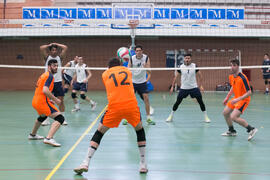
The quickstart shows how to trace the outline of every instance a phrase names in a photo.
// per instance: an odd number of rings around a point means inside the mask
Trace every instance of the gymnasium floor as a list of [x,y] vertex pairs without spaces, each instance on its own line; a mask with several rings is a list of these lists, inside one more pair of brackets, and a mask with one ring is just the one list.
[[[60,129],[54,138],[63,146],[59,148],[46,145],[41,141],[29,141],[27,137],[31,130],[35,119],[37,115],[31,105],[33,92],[0,92],[0,179],[7,180],[33,180],[44,179],[51,176],[51,179],[63,180],[78,179],[105,180],[144,180],[148,179],[155,180],[179,179],[190,180],[194,179],[211,180],[233,180],[270,179],[270,144],[269,140],[270,134],[270,114],[270,97],[257,93],[253,94],[251,102],[244,116],[250,124],[255,126],[260,130],[251,142],[247,142],[247,134],[244,128],[234,125],[239,135],[235,137],[223,137],[219,135],[228,129],[221,113],[223,109],[222,103],[225,93],[207,93],[203,94],[209,117],[213,121],[209,124],[205,124],[198,104],[189,98],[183,101],[175,115],[174,122],[168,124],[165,121],[175,100],[176,95],[171,96],[167,93],[151,93],[151,102],[155,110],[154,120],[157,122],[156,126],[149,126],[145,124],[145,112],[141,100],[139,100],[147,138],[147,155],[149,171],[147,175],[140,175],[138,171],[139,155],[136,143],[135,133],[131,126],[120,125],[118,129],[113,129],[105,135],[98,150],[91,162],[89,172],[80,176],[74,174],[73,169],[80,164],[86,153],[91,136],[96,129],[98,123],[93,123],[106,105],[105,92],[88,92],[88,95],[98,102],[97,109],[93,112],[86,103],[81,104],[82,110],[76,114],[70,112],[73,106],[71,98],[66,97],[66,117],[69,125]],[[92,123],[94,126],[78,145],[74,145]],[[39,135],[46,135],[50,127],[40,127]]]

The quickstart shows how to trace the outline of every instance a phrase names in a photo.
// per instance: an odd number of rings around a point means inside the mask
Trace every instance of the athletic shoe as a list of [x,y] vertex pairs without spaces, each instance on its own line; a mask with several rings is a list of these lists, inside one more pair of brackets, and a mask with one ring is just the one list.
[[147,125],[155,125],[156,124],[151,118],[151,116],[147,116],[147,120],[145,121],[149,124]]
[[228,132],[224,132],[224,133],[220,135],[225,136],[237,136],[237,132],[236,131],[230,132],[232,131],[226,131]]
[[81,109],[79,108],[74,107],[71,112],[77,112]]
[[65,120],[62,125],[68,125],[67,121]]
[[39,135],[38,134],[34,135],[29,134],[28,139],[31,140],[40,140],[44,139],[44,137]]
[[127,125],[128,123],[128,122],[125,118],[122,122],[122,125]]
[[148,172],[147,165],[144,163],[140,163],[140,168],[139,172],[142,173],[147,173]]
[[259,129],[255,128],[253,129],[249,132],[248,141],[249,141],[254,137],[258,130]]
[[88,172],[88,166],[86,165],[80,165],[80,166],[74,169],[74,172],[80,175],[84,172]]
[[50,139],[45,138],[43,142],[46,144],[48,144],[55,147],[59,147],[62,145],[58,143],[52,138]]
[[166,122],[172,122],[173,120],[173,115],[172,112],[166,120]]
[[205,115],[205,121],[206,123],[210,123],[211,121],[207,115]]
[[91,105],[91,110],[95,110],[97,105],[96,101],[95,103],[94,101]]
[[46,126],[51,124],[50,123],[49,119],[47,119],[41,123],[42,126]]
[[150,115],[153,115],[154,113],[154,108],[150,106]]
[[265,91],[264,94],[268,95],[269,93],[269,91]]

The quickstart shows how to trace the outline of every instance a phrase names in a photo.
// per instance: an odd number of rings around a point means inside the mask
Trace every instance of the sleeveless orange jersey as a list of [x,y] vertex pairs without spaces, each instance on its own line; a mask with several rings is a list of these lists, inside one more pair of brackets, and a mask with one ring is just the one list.
[[54,85],[54,78],[52,73],[46,72],[39,77],[39,78],[37,82],[34,96],[32,102],[32,106],[35,108],[39,115],[44,115],[48,116],[54,112],[59,111],[50,101],[50,100],[43,92],[43,87],[46,86],[48,87],[51,92],[52,92]]
[[112,108],[121,109],[129,108],[131,106],[136,106],[137,108],[137,102],[132,81],[132,72],[125,67],[121,66],[115,66],[105,71],[102,75],[103,82],[106,88],[108,103],[108,108]]
[[[237,77],[235,77],[232,75],[229,76],[229,80],[231,85],[233,89],[234,95],[235,97],[233,98],[237,98],[243,95],[250,90],[250,87],[249,82],[247,78],[244,74],[240,72]],[[250,101],[250,96],[243,100],[246,101]]]

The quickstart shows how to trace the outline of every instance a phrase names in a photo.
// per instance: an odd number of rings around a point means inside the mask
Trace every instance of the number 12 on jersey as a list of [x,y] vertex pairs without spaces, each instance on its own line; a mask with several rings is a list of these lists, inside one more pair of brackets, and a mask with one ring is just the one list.
[[[131,83],[127,82],[126,81],[128,77],[128,74],[124,71],[122,71],[117,74],[119,75],[124,74],[125,75],[123,79],[121,81],[120,85],[131,85],[129,84]],[[114,82],[116,88],[117,86],[118,88],[118,84],[115,73],[112,73],[109,77],[110,80],[112,78]],[[118,79],[120,76],[117,76]]]

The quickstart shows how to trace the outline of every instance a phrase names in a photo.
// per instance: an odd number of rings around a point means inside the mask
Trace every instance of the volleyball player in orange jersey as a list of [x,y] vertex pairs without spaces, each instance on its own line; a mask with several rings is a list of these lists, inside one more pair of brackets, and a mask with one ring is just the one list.
[[[232,87],[223,102],[224,105],[226,105],[223,112],[224,117],[229,128],[229,130],[221,135],[224,136],[235,136],[238,134],[237,133],[233,126],[233,121],[237,123],[246,128],[248,133],[249,133],[248,140],[251,140],[254,136],[258,130],[255,128],[249,125],[244,119],[240,118],[240,116],[245,110],[248,106],[250,101],[251,90],[248,79],[247,78],[243,73],[239,72],[239,60],[235,59],[230,61],[231,63],[231,67],[232,75],[229,76],[229,80]],[[233,93],[234,94],[234,98],[233,98],[229,101],[228,101],[230,97]]]
[[[32,105],[39,115],[39,116],[35,122],[34,126],[32,130],[32,131],[28,137],[29,140],[37,140],[44,139],[44,143],[47,144],[57,147],[61,146],[61,144],[57,143],[53,138],[54,135],[64,121],[64,117],[59,111],[53,104],[53,103],[60,104],[61,100],[56,97],[52,94],[52,92],[54,85],[54,79],[53,74],[55,74],[56,73],[58,68],[58,64],[56,59],[52,59],[48,61],[48,71],[42,74],[39,78],[36,87],[35,94],[32,101]],[[42,136],[37,135],[37,132],[42,122],[45,121],[48,116],[55,120],[56,121],[52,124],[48,134],[46,138]]]
[[126,119],[134,128],[136,132],[137,136],[137,141],[139,149],[140,155],[140,173],[147,173],[148,170],[145,159],[145,152],[146,142],[145,133],[144,129],[142,125],[140,112],[137,101],[135,96],[134,89],[132,81],[132,74],[130,70],[123,66],[121,66],[120,60],[116,58],[112,58],[109,62],[109,69],[105,71],[102,75],[103,82],[106,88],[108,103],[108,107],[102,118],[97,130],[93,136],[90,143],[86,157],[80,166],[74,169],[77,174],[81,174],[88,171],[89,164],[90,160],[94,154],[97,149],[104,134],[111,128],[118,127],[122,119]]

